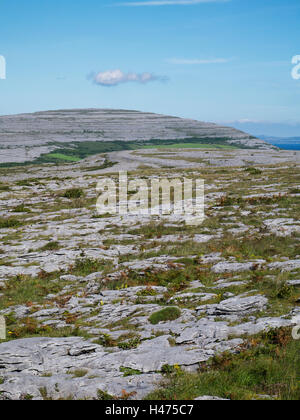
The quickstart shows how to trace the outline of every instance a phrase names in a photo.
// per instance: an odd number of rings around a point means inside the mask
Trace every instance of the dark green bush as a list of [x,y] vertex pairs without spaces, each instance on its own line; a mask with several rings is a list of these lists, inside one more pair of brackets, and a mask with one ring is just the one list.
[[149,318],[149,321],[154,325],[158,324],[159,322],[170,321],[178,319],[181,315],[181,312],[179,308],[175,307],[169,307],[162,309],[162,310],[152,314]]
[[77,199],[82,197],[83,195],[83,190],[78,188],[74,188],[66,191],[65,192],[63,196],[64,198],[73,199]]
[[12,217],[8,218],[0,218],[0,229],[4,229],[16,227],[22,226],[22,222],[15,218]]

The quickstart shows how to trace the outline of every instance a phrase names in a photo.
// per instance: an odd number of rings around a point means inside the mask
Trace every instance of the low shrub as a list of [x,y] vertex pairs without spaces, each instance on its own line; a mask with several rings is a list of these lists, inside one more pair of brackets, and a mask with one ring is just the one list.
[[154,325],[155,325],[161,322],[170,321],[178,319],[181,316],[181,312],[179,308],[175,307],[167,307],[157,312],[152,314],[149,318],[150,323]]
[[73,188],[66,191],[65,192],[63,195],[64,198],[71,199],[77,199],[82,197],[83,195],[84,194],[82,189],[77,188]]

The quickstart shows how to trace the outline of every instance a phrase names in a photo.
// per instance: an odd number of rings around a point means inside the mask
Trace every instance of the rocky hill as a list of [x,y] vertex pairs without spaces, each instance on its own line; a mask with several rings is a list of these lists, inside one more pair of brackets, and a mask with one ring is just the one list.
[[103,109],[80,109],[76,110],[59,110],[7,116],[0,116],[0,163],[31,161],[58,148],[60,143],[65,145],[69,143],[90,141],[97,142],[132,141],[169,140],[192,139],[211,141],[215,139],[241,147],[248,148],[270,149],[274,147],[263,141],[233,128],[193,120],[136,111]]

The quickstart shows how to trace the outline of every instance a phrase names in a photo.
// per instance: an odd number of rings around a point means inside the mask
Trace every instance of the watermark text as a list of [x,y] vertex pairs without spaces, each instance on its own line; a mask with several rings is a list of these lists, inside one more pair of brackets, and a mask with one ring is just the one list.
[[0,79],[5,80],[6,78],[6,60],[4,56],[0,55]]
[[300,340],[300,325],[298,325],[294,327],[292,331],[292,336],[294,340]]
[[204,180],[200,179],[174,178],[170,179],[158,177],[154,177],[150,180],[143,178],[136,178],[129,180],[127,172],[123,171],[119,173],[118,181],[112,178],[104,178],[99,181],[97,187],[97,191],[100,195],[97,201],[97,208],[98,214],[103,215],[107,214],[116,215],[140,215],[153,216],[174,215],[183,216],[188,225],[200,225],[204,220]]
[[292,59],[292,63],[294,66],[291,74],[293,79],[295,80],[299,80],[300,78],[300,55],[295,55]]
[[6,322],[4,317],[2,316],[0,316],[0,340],[6,340]]

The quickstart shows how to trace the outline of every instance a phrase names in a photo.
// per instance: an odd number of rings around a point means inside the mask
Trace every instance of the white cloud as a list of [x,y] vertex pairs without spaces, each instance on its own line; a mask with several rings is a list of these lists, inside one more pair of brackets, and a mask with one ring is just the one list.
[[132,7],[153,6],[159,6],[178,5],[194,5],[204,3],[213,3],[228,2],[232,0],[146,0],[144,1],[136,1],[121,3],[117,4],[120,6]]
[[222,64],[227,63],[231,60],[223,58],[209,59],[185,59],[177,58],[173,58],[171,59],[167,59],[166,61],[171,64],[188,65],[193,65],[212,64]]
[[167,77],[163,76],[158,76],[148,72],[145,72],[140,74],[132,72],[130,73],[124,73],[119,69],[114,70],[110,70],[93,74],[90,77],[95,84],[108,87],[112,86],[116,86],[120,84],[126,83],[133,82],[144,84],[154,81],[167,81]]

